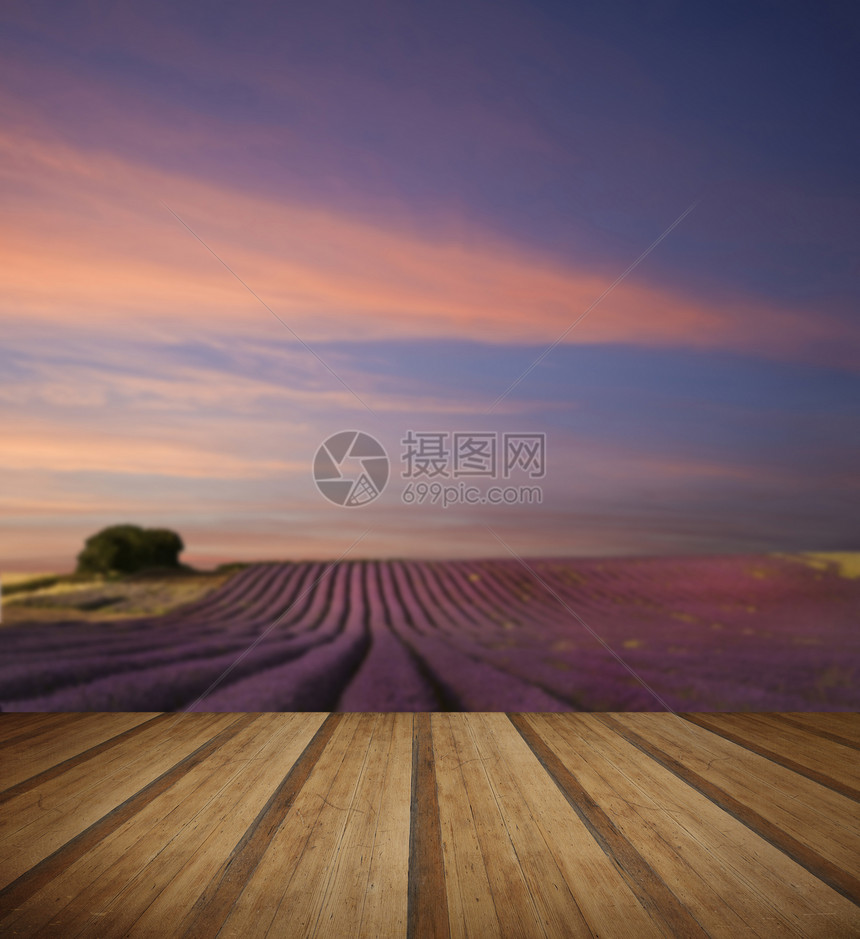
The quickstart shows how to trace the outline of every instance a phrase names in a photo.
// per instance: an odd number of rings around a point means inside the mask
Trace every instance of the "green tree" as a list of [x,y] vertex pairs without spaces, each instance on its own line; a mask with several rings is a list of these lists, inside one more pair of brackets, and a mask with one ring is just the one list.
[[84,548],[77,557],[77,573],[131,573],[153,567],[180,567],[179,554],[185,547],[179,535],[167,529],[145,529],[129,523],[105,528],[86,540]]
[[179,535],[168,529],[144,529],[144,542],[149,551],[149,561],[147,566],[164,567],[174,567],[179,566],[179,555],[184,549],[184,545]]

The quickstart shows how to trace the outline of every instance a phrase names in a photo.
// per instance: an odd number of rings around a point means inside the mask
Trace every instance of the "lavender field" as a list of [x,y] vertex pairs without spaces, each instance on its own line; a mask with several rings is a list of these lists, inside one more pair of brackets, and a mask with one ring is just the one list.
[[857,710],[860,699],[857,671],[860,580],[834,562],[798,557],[750,556],[745,557],[540,560],[529,561],[539,580],[515,561],[354,561],[330,567],[322,562],[254,564],[240,571],[203,598],[163,615],[100,621],[77,619],[12,626],[1,629],[0,706],[5,711],[160,710],[247,711],[288,710],[465,710],[546,711],[583,710]]

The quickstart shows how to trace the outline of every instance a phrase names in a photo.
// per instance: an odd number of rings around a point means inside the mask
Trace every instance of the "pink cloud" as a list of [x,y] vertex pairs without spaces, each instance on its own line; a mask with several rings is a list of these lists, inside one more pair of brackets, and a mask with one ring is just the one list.
[[[7,135],[0,140],[6,185],[15,193],[0,238],[8,262],[0,278],[8,317],[70,325],[82,321],[125,336],[150,324],[169,324],[173,330],[272,335],[272,316],[159,203],[165,201],[248,285],[306,340],[445,337],[504,343],[551,343],[602,293],[618,272],[565,268],[530,250],[479,230],[455,236],[406,224],[402,219],[369,220],[283,198],[277,200],[131,162],[109,152],[83,150],[45,137],[13,138]],[[832,364],[856,365],[856,341],[846,327],[818,315],[773,307],[744,297],[716,300],[692,296],[646,279],[647,264],[616,288],[564,341],[571,343],[616,343],[732,350],[782,358],[819,361],[826,343]]]
[[122,474],[195,478],[252,480],[257,477],[308,471],[305,463],[265,458],[259,455],[244,456],[225,447],[215,448],[153,437],[130,430],[125,433],[108,433],[77,424],[72,426],[59,421],[41,425],[32,431],[5,429],[0,466],[5,471],[29,471],[50,468],[57,472],[102,472]]

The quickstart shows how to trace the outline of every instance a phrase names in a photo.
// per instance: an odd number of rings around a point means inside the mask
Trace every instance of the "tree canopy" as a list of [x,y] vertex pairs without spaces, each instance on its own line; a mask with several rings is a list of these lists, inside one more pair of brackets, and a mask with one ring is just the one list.
[[86,540],[84,548],[77,557],[77,573],[131,573],[149,568],[170,567],[180,567],[179,554],[185,547],[179,535],[168,529],[145,529],[132,524],[122,524],[105,528]]

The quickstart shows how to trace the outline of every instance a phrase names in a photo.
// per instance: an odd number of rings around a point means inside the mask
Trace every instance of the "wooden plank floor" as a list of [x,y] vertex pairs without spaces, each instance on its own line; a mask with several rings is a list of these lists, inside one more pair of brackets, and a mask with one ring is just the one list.
[[0,714],[0,936],[278,937],[615,936],[835,937],[860,935],[860,837],[857,802],[860,779],[860,720],[846,714],[652,714],[355,713],[171,714]]

